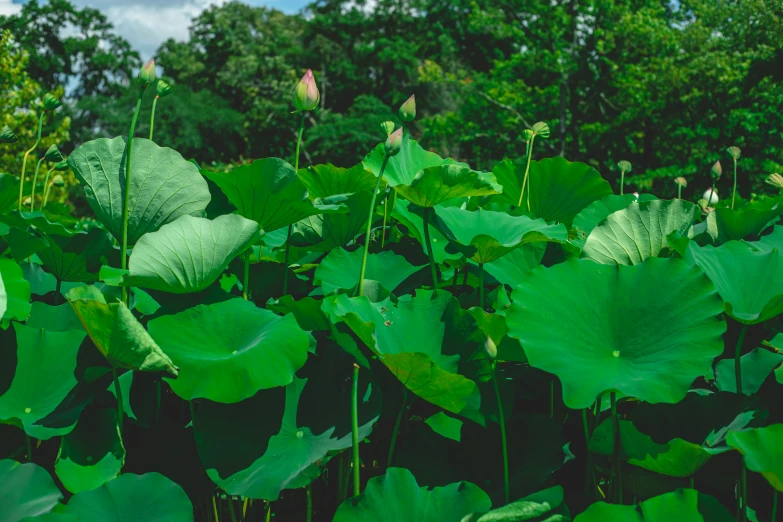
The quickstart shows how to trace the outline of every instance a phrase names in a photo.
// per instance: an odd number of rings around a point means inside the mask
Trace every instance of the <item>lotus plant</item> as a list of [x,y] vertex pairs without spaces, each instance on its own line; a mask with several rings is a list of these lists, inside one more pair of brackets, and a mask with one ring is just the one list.
[[39,118],[38,128],[36,141],[32,147],[26,152],[23,158],[23,162],[20,182],[20,186],[18,202],[18,211],[22,212],[22,203],[25,180],[25,173],[27,160],[29,156],[38,146],[41,140],[43,119],[47,112],[54,111],[62,105],[62,102],[56,97],[50,93],[46,93],[43,102],[43,109]]
[[64,187],[64,179],[62,175],[58,174],[53,177],[51,183],[49,183],[49,178],[52,171],[56,171],[60,172],[67,171],[69,168],[66,160],[62,160],[55,164],[47,173],[44,183],[44,195],[41,209],[45,208],[47,203],[51,187]]
[[[31,196],[31,211],[35,211],[35,192],[40,166],[43,161],[47,161],[53,163],[58,163],[63,161],[63,157],[56,145],[52,144],[47,150],[44,156],[37,163],[33,181]],[[44,183],[44,187],[46,187],[46,180]],[[47,178],[48,180],[48,173]]]
[[680,176],[676,178],[675,177],[675,182],[678,187],[678,194],[677,199],[681,199],[682,188],[687,187],[687,181],[684,177]]
[[[386,233],[387,220],[389,201],[390,196],[387,192],[384,195],[384,210],[382,230],[382,243],[381,245],[382,249],[385,245]],[[387,138],[389,137],[394,130],[394,123],[391,121],[386,121],[381,123],[381,126],[384,131]]]
[[[521,206],[523,197],[527,183],[532,156],[532,151],[535,138],[539,136],[542,138],[548,138],[550,135],[550,130],[548,126],[545,122],[538,122],[530,129],[525,129],[524,135],[526,146],[526,167],[519,199],[517,206]],[[527,208],[530,212],[530,189],[528,185]]]
[[726,150],[733,160],[734,174],[734,182],[733,187],[731,208],[734,209],[735,200],[737,187],[737,164],[739,157],[740,159],[741,151],[737,146],[731,146]]
[[0,131],[0,143],[9,144],[18,141],[18,137],[14,133],[8,125],[4,125]]
[[403,123],[410,123],[415,119],[416,115],[416,108],[415,95],[411,95],[400,107],[398,111],[398,114]]
[[632,166],[630,162],[626,160],[622,160],[617,163],[617,166],[620,170],[621,175],[620,182],[620,195],[624,195],[624,182],[625,174],[631,171]]
[[156,90],[156,95],[153,101],[151,112],[150,125],[150,131],[149,138],[151,142],[153,139],[154,122],[156,106],[158,99],[168,96],[173,90],[171,86],[166,82],[162,79],[157,81]]

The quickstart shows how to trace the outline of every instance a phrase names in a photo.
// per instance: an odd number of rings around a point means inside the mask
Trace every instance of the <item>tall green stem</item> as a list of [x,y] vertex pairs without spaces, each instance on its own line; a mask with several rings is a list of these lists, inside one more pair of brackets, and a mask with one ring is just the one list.
[[678,184],[678,199],[681,199],[681,196],[682,186]]
[[732,201],[731,208],[734,209],[735,198],[736,194],[737,184],[737,159],[735,158],[733,159],[734,173],[734,181],[732,197]]
[[620,191],[620,195],[623,195],[624,193],[624,180],[625,170],[623,169],[621,169],[621,174]]
[[402,419],[407,405],[408,391],[404,385],[402,386],[403,394],[403,398],[401,406],[396,419],[389,449],[387,460],[387,468],[392,466],[394,453],[397,439],[401,424]]
[[381,241],[382,239],[381,245],[382,250],[385,246],[386,229],[387,223],[387,219],[389,199],[388,195],[385,194],[385,188],[384,191],[384,208],[383,221],[382,232]]
[[[126,271],[128,261],[127,257],[128,237],[129,211],[129,200],[131,184],[131,166],[132,146],[138,115],[140,111],[144,90],[141,88],[137,101],[128,136],[126,155],[125,182],[125,187],[123,208],[122,231],[121,256],[121,268]],[[126,286],[121,286],[122,299],[127,306],[129,300],[128,291]]]
[[712,199],[715,189],[715,181],[713,178],[713,180],[709,197],[707,203],[707,205],[708,207],[712,205]]
[[[532,151],[535,135],[533,135],[527,148],[527,154],[525,174],[524,175],[522,189],[520,195],[519,201],[517,206],[521,206],[522,201],[525,189],[527,183],[530,165],[532,157]],[[530,211],[530,190],[528,186],[528,192],[527,203],[528,211]]]
[[42,210],[45,208],[48,197],[49,189],[49,181],[50,175],[54,168],[50,169],[49,169],[46,175],[44,183],[44,193],[41,207],[39,208]]
[[365,243],[362,262],[360,270],[360,277],[358,289],[358,296],[362,296],[365,277],[366,267],[368,256],[369,245],[371,234],[373,215],[375,207],[377,195],[389,156],[385,156],[371,198],[365,234]]
[[233,502],[233,497],[228,495],[227,496],[227,500],[229,508],[229,513],[231,521],[232,522],[237,522],[235,510]]
[[740,506],[740,513],[738,519],[739,522],[745,522],[747,519],[747,469],[743,461],[742,466],[740,484],[740,493],[741,497]]
[[33,181],[32,186],[31,198],[30,207],[31,211],[34,211],[34,204],[35,190],[37,182],[37,179],[41,164],[46,159],[43,156],[37,163],[36,167]]
[[159,98],[160,97],[156,95],[153,101],[151,112],[150,125],[150,129],[149,140],[152,141],[153,139],[154,121],[156,105]]
[[213,493],[212,498],[212,503],[215,521],[219,522],[219,517],[217,505],[215,496]]
[[358,390],[359,368],[358,364],[354,363],[352,379],[352,408],[351,412],[352,428],[352,452],[353,474],[353,490],[354,496],[358,496],[361,492],[360,483],[359,437],[358,428]]
[[[288,283],[288,272],[290,249],[290,240],[293,228],[293,224],[288,226],[285,253],[285,261],[284,259],[285,266],[283,282],[283,295],[287,295]],[[294,165],[295,172],[298,172],[299,167],[300,147],[305,124],[306,111],[302,111],[302,115],[298,132],[295,152]]]
[[429,230],[429,216],[432,211],[431,207],[425,207],[424,210],[423,222],[424,236],[430,265],[433,289],[435,289],[437,285],[437,274],[433,251],[432,248]]
[[121,437],[122,431],[124,417],[123,404],[123,399],[122,390],[118,378],[117,371],[116,367],[112,366],[112,374],[116,397],[117,403],[117,414],[118,430]]
[[42,131],[42,123],[46,112],[44,110],[40,115],[37,133],[37,139],[35,143],[25,154],[23,158],[23,163],[20,182],[20,186],[18,202],[18,211],[21,213],[22,209],[23,189],[25,181],[25,176],[26,164],[29,154],[33,152],[38,146],[40,144]]
[[622,452],[620,431],[619,424],[619,420],[616,407],[616,392],[611,392],[610,396],[611,406],[611,411],[614,440],[613,465],[615,469],[615,474],[613,488],[616,492],[616,497],[621,505],[623,501],[622,468],[621,456]]
[[505,425],[505,421],[502,402],[496,377],[496,364],[493,360],[492,369],[492,381],[497,403],[499,424],[500,424],[503,460],[504,480],[504,493],[505,503],[508,504],[510,500],[509,483],[509,468],[508,461],[507,442]]
[[308,484],[305,489],[306,489],[306,505],[307,509],[306,516],[306,522],[312,522],[313,509],[312,502],[312,484]]
[[745,335],[748,327],[743,324],[739,333],[735,350],[735,366],[736,388],[738,394],[742,394],[742,383],[741,360],[741,355],[742,347]]
[[484,308],[484,272],[483,263],[478,263],[479,269],[479,304],[483,311]]
[[250,253],[251,249],[248,249],[245,253],[243,262],[244,266],[243,275],[243,285],[242,289],[243,299],[248,300],[249,291],[248,293],[249,277]]

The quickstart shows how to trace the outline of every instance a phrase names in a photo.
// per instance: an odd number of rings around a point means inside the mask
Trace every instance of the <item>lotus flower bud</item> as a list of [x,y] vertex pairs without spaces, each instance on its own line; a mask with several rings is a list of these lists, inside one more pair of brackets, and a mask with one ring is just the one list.
[[777,173],[773,173],[766,178],[765,182],[782,190],[783,190],[783,176]]
[[59,162],[63,160],[63,156],[56,145],[52,144],[47,150],[45,154],[45,160],[49,162]]
[[390,157],[396,155],[400,151],[402,143],[402,128],[399,128],[391,134],[387,138],[384,149],[385,149],[386,155]]
[[400,119],[404,122],[410,122],[414,120],[416,115],[416,110],[415,95],[411,95],[400,107],[398,112]]
[[496,345],[491,337],[487,337],[484,347],[486,353],[490,360],[494,361],[497,356],[497,349]]
[[387,137],[393,132],[394,128],[394,123],[391,121],[386,121],[381,123],[381,127],[382,127]]
[[53,111],[60,107],[62,103],[59,99],[50,93],[47,93],[44,97],[44,111]]
[[713,205],[719,202],[718,192],[716,188],[714,191],[711,188],[705,191],[702,198],[706,201],[707,205]]
[[0,143],[13,143],[19,140],[13,132],[8,125],[4,125],[0,133]]
[[526,143],[530,143],[530,142],[535,134],[533,130],[529,129],[524,129],[523,134]]
[[544,122],[538,122],[533,125],[532,130],[534,134],[543,138],[548,138],[550,135],[550,130],[548,125]]
[[687,187],[687,180],[683,177],[678,177],[674,180],[676,184],[683,188]]
[[713,165],[711,169],[711,175],[713,179],[718,180],[720,177],[722,173],[722,167],[719,161],[716,161]]
[[320,100],[320,94],[315,81],[312,71],[308,69],[302,78],[295,87],[292,97],[292,103],[297,111],[310,111],[316,108]]
[[63,159],[55,164],[53,167],[53,170],[58,171],[65,171],[69,170],[69,166],[68,165],[67,160]]
[[144,64],[140,70],[138,75],[139,85],[142,90],[150,86],[156,77],[155,68],[155,64],[154,59],[150,59]]
[[156,89],[156,93],[157,97],[161,98],[169,95],[173,91],[172,87],[168,83],[161,79],[157,82]]
[[65,183],[64,184],[64,179],[62,175],[56,174],[58,175],[53,176],[51,184],[56,187],[63,187]]
[[732,146],[727,149],[728,154],[735,160],[739,159],[741,154],[741,150],[737,147],[736,146]]
[[617,163],[617,167],[623,172],[630,172],[632,168],[632,166],[630,162],[626,160],[622,160]]

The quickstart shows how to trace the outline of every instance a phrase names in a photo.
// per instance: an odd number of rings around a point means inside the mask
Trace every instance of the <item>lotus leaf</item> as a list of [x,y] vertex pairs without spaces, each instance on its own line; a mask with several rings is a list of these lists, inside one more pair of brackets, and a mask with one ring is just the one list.
[[[752,395],[758,392],[765,380],[783,361],[783,354],[760,348],[756,348],[750,352],[740,357],[740,363],[742,374],[742,394],[747,395]],[[735,361],[731,359],[723,359],[717,363],[715,368],[716,384],[719,390],[736,393]]]
[[112,249],[111,237],[100,228],[94,228],[87,233],[81,233],[70,236],[50,236],[48,244],[37,252],[44,267],[60,281],[79,282],[91,283],[96,281],[104,257],[108,256]]
[[776,491],[783,491],[783,424],[774,424],[766,427],[750,429],[742,431],[733,431],[728,433],[726,440],[728,445],[738,450],[743,456],[746,467],[750,470],[762,474]]
[[522,522],[526,521],[543,522],[567,522],[571,520],[568,509],[565,505],[563,487],[555,486],[533,494],[483,514],[474,514],[471,518],[466,518],[461,522]]
[[12,319],[22,321],[27,318],[31,310],[30,299],[31,293],[30,284],[23,276],[22,270],[18,264],[10,259],[0,259],[0,317],[3,327],[6,327]]
[[0,460],[0,506],[3,506],[2,517],[3,522],[16,522],[49,512],[63,496],[49,474],[44,468],[32,463],[21,464],[12,460]]
[[752,235],[760,234],[774,220],[783,212],[783,206],[777,198],[771,202],[765,202],[761,204],[751,205],[735,210],[728,208],[717,208],[707,216],[706,222],[707,226],[706,232],[714,246],[718,246],[732,240],[740,240]]
[[679,522],[734,522],[735,518],[713,497],[698,492],[692,489],[681,489],[651,498],[636,506],[618,505],[613,505],[602,502],[594,503],[584,512],[575,518],[573,522],[671,522],[675,520]]
[[299,169],[298,176],[307,189],[310,199],[325,198],[340,194],[350,194],[358,192],[374,190],[377,174],[373,174],[361,164],[348,169],[337,167],[331,164],[309,166],[305,169]]
[[[331,251],[321,262],[315,272],[314,279],[314,284],[322,287],[324,294],[328,295],[337,291],[354,288],[358,284],[363,254],[363,249],[357,249],[350,253],[341,247]],[[406,279],[424,266],[412,266],[404,257],[390,252],[387,251],[368,255],[365,275],[366,279],[377,281],[381,286],[389,292],[393,291]]]
[[595,227],[615,212],[626,208],[634,202],[642,202],[655,200],[655,197],[647,194],[642,194],[638,196],[631,194],[623,195],[611,195],[605,196],[599,200],[595,201],[582,210],[574,219],[572,225],[576,232],[577,237],[571,241],[580,247],[584,246],[585,241]]

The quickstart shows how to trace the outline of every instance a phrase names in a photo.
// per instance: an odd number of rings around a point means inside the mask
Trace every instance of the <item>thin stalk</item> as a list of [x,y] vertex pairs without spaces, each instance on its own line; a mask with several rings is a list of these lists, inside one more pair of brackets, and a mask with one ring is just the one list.
[[34,202],[36,183],[37,185],[37,179],[40,167],[42,163],[45,159],[44,155],[37,163],[35,172],[32,186],[31,199],[30,205],[31,211],[34,211]]
[[[288,281],[288,272],[290,249],[290,239],[292,234],[293,224],[288,225],[285,253],[285,268],[283,282],[283,295],[287,295]],[[298,172],[299,165],[300,149],[301,142],[304,129],[306,112],[302,110],[302,115],[298,132],[295,152],[294,165],[295,172]]]
[[306,522],[312,522],[313,509],[312,502],[312,485],[308,484],[305,489],[306,489],[306,504],[307,508],[306,517]]
[[215,519],[216,522],[219,522],[219,518],[217,505],[215,496],[213,493],[212,497],[212,501],[213,511]]
[[707,204],[707,206],[711,206],[712,204],[712,200],[711,202],[714,193],[715,187],[715,180],[713,180],[710,193]]
[[479,263],[479,295],[480,307],[484,310],[484,272],[483,263]]
[[377,194],[383,174],[389,158],[389,156],[385,156],[383,161],[382,166],[373,191],[370,204],[365,236],[365,243],[362,262],[360,272],[360,277],[358,289],[358,296],[362,296],[368,255],[369,245],[371,233],[373,214],[376,202]]
[[741,355],[742,346],[748,326],[743,324],[740,331],[737,342],[735,350],[735,365],[736,387],[738,394],[742,394]]
[[394,453],[399,430],[400,430],[401,422],[407,405],[408,391],[404,385],[402,386],[403,394],[403,398],[401,406],[396,419],[389,449],[387,460],[387,468],[392,467]]
[[358,496],[361,492],[360,482],[359,453],[358,413],[358,390],[359,368],[358,364],[354,363],[352,379],[352,408],[351,412],[352,416],[352,451],[353,473],[353,490],[354,496]]
[[734,173],[734,181],[732,197],[732,201],[731,208],[734,209],[735,198],[736,194],[737,184],[737,159],[735,158],[733,159]]
[[[245,252],[244,259],[243,283],[242,296],[243,294],[243,299],[248,300],[249,271],[250,263],[250,248]],[[285,296],[285,290],[284,293]]]
[[499,424],[500,424],[503,460],[504,480],[504,493],[505,503],[508,504],[510,500],[509,485],[509,472],[507,444],[504,413],[500,394],[496,376],[496,363],[493,361],[492,368],[492,381],[497,403]]
[[25,176],[26,164],[29,154],[35,150],[39,145],[41,140],[42,126],[43,119],[45,115],[46,111],[43,111],[40,116],[39,121],[37,135],[37,139],[35,143],[25,154],[23,158],[23,163],[21,177],[20,182],[20,186],[18,202],[18,211],[21,212],[22,210],[23,186],[24,188]]
[[26,433],[25,432],[26,454],[26,458],[27,462],[32,462],[32,448],[31,437]]
[[678,184],[678,199],[681,199],[681,196],[682,186]]
[[384,211],[383,218],[382,237],[381,235],[382,243],[382,250],[385,246],[386,229],[387,223],[387,212],[389,200],[389,196],[384,193]]
[[747,469],[743,462],[742,466],[741,477],[740,485],[741,483],[741,500],[740,505],[741,507],[740,511],[739,522],[745,522],[747,518],[746,514],[747,512]]
[[270,522],[271,520],[271,515],[272,513],[271,508],[272,502],[268,500],[267,507],[265,521],[266,522]]
[[[126,271],[128,261],[127,257],[129,213],[129,197],[131,185],[131,167],[132,145],[138,115],[140,111],[144,90],[141,88],[137,101],[128,136],[126,156],[125,181],[125,187],[123,208],[122,231],[121,256],[121,268]],[[123,302],[127,305],[129,301],[128,291],[126,286],[122,286],[121,289]]]
[[424,211],[423,222],[424,236],[430,265],[433,289],[435,289],[437,285],[437,274],[433,251],[432,250],[429,228],[429,216],[433,209],[425,206]]
[[777,515],[778,499],[778,490],[773,488],[773,501],[771,515],[771,522],[776,522]]
[[122,431],[124,417],[123,406],[123,397],[121,387],[118,378],[116,367],[112,366],[112,374],[115,391],[117,402],[117,414],[118,430],[121,437]]
[[227,496],[227,498],[229,509],[229,513],[231,521],[232,522],[237,522],[236,515],[233,502],[233,497],[231,496]]
[[50,175],[54,168],[50,169],[49,169],[46,175],[44,183],[44,194],[41,207],[39,208],[42,210],[45,208],[50,186],[49,185],[49,181]]
[[620,195],[623,195],[624,193],[624,180],[625,170],[623,169],[621,169],[621,174],[620,191]]
[[462,286],[467,286],[468,279],[469,273],[469,266],[466,262],[466,265],[463,270],[463,281]]
[[246,516],[247,510],[250,504],[250,500],[249,497],[245,497],[244,502],[243,500],[242,515],[243,519],[246,519]]
[[[517,206],[521,206],[522,201],[526,186],[528,178],[529,171],[532,155],[532,151],[535,135],[533,135],[527,148],[527,152],[526,167],[524,176],[523,180],[522,191],[521,190],[519,201]],[[528,186],[528,196],[527,200],[528,212],[530,209],[530,196],[529,194],[530,190]]]
[[153,101],[151,113],[150,124],[150,129],[149,140],[152,141],[153,139],[154,122],[156,105],[159,98],[159,97],[160,96],[156,95]]
[[620,463],[621,451],[621,441],[619,423],[616,406],[616,392],[611,392],[610,396],[611,404],[611,412],[613,428],[614,444],[613,466],[615,469],[615,476],[616,484],[613,484],[613,488],[616,493],[616,497],[621,505],[623,501],[621,461]]

